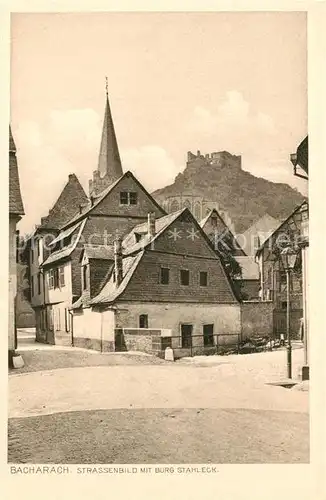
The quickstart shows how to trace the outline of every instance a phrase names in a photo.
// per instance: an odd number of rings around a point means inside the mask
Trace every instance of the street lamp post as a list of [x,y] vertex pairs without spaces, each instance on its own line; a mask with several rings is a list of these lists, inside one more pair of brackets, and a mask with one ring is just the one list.
[[286,287],[287,295],[286,306],[287,304],[286,313],[286,326],[287,348],[287,376],[290,380],[292,377],[292,348],[290,328],[290,274],[295,264],[297,257],[297,253],[292,247],[286,247],[281,253],[281,258],[284,269],[286,273]]

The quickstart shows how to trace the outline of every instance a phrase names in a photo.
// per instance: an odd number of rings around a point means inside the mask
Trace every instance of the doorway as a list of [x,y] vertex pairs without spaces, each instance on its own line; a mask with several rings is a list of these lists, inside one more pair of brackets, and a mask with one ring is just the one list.
[[181,324],[181,340],[182,344],[181,347],[184,348],[188,348],[192,347],[192,339],[193,325],[191,324]]

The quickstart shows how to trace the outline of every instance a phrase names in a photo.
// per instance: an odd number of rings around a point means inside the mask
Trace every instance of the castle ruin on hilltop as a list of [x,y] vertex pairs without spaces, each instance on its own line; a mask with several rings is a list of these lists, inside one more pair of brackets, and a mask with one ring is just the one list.
[[[171,213],[179,210],[183,208],[188,208],[199,222],[206,217],[213,209],[216,209],[230,230],[235,233],[235,229],[231,219],[228,213],[222,209],[216,201],[208,200],[204,199],[204,197],[195,193],[190,193],[185,191],[175,195],[166,197],[164,201],[161,204],[167,213]],[[202,154],[198,149],[197,154],[193,154],[190,150],[187,154],[187,163],[186,165],[188,169],[196,169],[210,165],[215,165],[219,167],[224,167],[241,169],[241,156],[233,155],[226,151],[217,152],[213,152],[209,154]]]

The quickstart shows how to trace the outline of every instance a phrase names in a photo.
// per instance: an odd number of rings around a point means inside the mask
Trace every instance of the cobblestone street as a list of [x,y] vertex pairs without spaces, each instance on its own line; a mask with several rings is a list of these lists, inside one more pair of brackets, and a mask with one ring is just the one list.
[[[52,463],[183,463],[201,462],[220,463],[307,463],[309,459],[309,435],[308,392],[266,385],[279,379],[285,369],[285,351],[279,351],[240,356],[223,356],[200,357],[169,364],[154,357],[138,354],[104,354],[70,348],[63,349],[49,346],[40,346],[27,340],[20,346],[26,362],[25,373],[11,373],[9,383],[9,462]],[[302,349],[293,350],[295,364],[300,364],[303,353]],[[27,371],[31,358],[36,363],[33,368],[39,367],[38,371]],[[57,358],[60,368],[52,369]],[[51,369],[45,370],[46,362]]]

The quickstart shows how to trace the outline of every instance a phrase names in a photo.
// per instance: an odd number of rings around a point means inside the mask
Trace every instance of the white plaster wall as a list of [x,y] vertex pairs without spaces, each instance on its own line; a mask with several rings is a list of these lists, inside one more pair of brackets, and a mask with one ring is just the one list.
[[102,318],[100,312],[93,311],[89,308],[85,309],[84,308],[82,313],[78,312],[74,313],[73,318],[73,338],[80,338],[101,339]]
[[114,334],[115,326],[115,313],[113,310],[109,310],[101,313],[102,315],[102,335],[103,341],[110,341],[114,342],[115,338],[115,332]]
[[119,303],[116,319],[116,328],[138,328],[139,315],[144,314],[148,314],[148,328],[159,329],[172,329],[172,335],[180,335],[180,323],[189,323],[194,325],[194,335],[202,334],[202,328],[204,324],[214,324],[214,334],[237,334],[241,332],[241,325],[240,304],[182,304],[178,303],[174,304],[158,303],[129,303]]
[[14,350],[15,346],[15,299],[17,291],[16,258],[16,219],[10,217],[9,224],[9,288],[9,306],[8,311],[9,315],[8,320],[8,350]]
[[72,281],[71,262],[68,262],[61,265],[60,267],[64,267],[65,282],[65,286],[61,288],[57,288],[51,289],[48,288],[48,271],[46,271],[45,282],[46,292],[46,296],[48,296],[48,303],[54,303],[63,302],[67,305],[65,307],[71,306],[72,302]]

